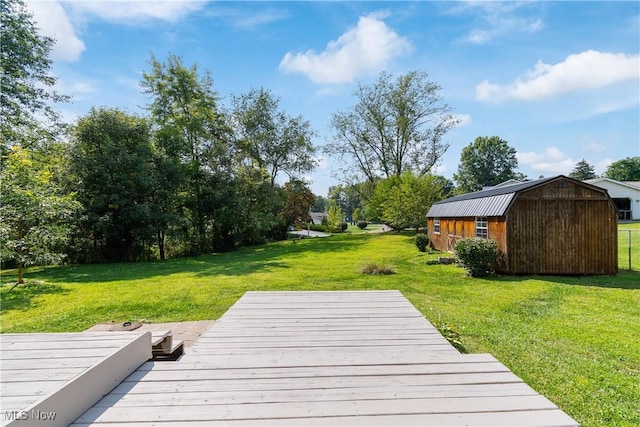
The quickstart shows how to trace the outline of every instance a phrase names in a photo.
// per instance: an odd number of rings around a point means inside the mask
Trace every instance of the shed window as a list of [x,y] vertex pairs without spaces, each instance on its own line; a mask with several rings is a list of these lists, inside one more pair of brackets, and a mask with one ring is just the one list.
[[488,238],[488,225],[487,218],[485,217],[477,217],[476,220],[476,237],[483,238]]
[[436,233],[440,233],[440,220],[439,218],[435,218],[433,224],[433,232]]

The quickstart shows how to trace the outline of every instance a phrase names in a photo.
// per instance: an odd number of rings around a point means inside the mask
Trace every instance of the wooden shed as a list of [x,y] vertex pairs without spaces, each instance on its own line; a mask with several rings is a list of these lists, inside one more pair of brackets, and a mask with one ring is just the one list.
[[549,274],[566,275],[616,274],[618,269],[617,224],[617,210],[606,190],[562,175],[538,180],[502,185],[444,200],[433,205],[427,214],[428,222],[428,233],[433,246],[440,251],[452,251],[457,240],[467,237],[480,237],[494,239],[505,256],[499,270],[512,274]]

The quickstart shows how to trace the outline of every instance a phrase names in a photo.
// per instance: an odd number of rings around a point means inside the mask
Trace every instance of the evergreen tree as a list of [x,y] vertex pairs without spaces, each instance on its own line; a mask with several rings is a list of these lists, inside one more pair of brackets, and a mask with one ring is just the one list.
[[583,159],[577,163],[572,171],[568,176],[571,178],[582,181],[590,179],[596,178],[594,166],[590,165],[585,159]]

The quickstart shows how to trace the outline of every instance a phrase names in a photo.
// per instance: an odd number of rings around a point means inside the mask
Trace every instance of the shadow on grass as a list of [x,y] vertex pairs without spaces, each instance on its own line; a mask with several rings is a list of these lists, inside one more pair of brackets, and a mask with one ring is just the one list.
[[[270,244],[243,248],[236,251],[188,258],[178,258],[161,261],[126,263],[112,263],[48,267],[32,267],[25,272],[25,278],[43,280],[48,283],[71,283],[125,281],[165,276],[175,274],[186,273],[198,276],[224,275],[239,276],[262,271],[272,271],[295,267],[296,259],[307,259],[311,256],[355,250],[376,236],[368,235],[345,235],[326,238],[303,239],[298,241],[283,241]],[[13,272],[3,272],[2,282],[6,283],[11,280],[15,280]]]
[[640,272],[635,272],[621,271],[615,276],[548,276],[544,275],[532,276],[500,276],[486,277],[485,279],[492,281],[508,281],[513,282],[522,281],[522,282],[533,279],[574,286],[596,287],[617,289],[640,290]]
[[11,310],[22,310],[38,306],[34,299],[41,295],[50,294],[65,294],[69,292],[60,285],[52,284],[27,283],[17,286],[11,290],[13,285],[3,285],[0,289],[1,308],[3,312]]

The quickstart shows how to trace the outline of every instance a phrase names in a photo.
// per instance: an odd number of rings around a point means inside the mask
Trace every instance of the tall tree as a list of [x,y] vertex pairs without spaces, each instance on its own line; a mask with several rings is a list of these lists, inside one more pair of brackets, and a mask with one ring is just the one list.
[[328,194],[328,199],[333,201],[340,206],[347,220],[353,221],[353,213],[358,207],[362,208],[363,204],[361,197],[354,185],[348,185],[338,184],[338,185],[329,187]]
[[53,90],[57,79],[51,74],[52,62],[49,55],[55,40],[39,35],[33,17],[27,10],[24,0],[0,1],[0,81],[2,87],[0,91],[0,131],[2,156],[8,154],[8,148],[17,144],[29,148],[36,146],[41,147],[54,140],[61,130],[59,113],[52,108],[52,103],[61,102],[69,99]]
[[3,262],[14,261],[18,268],[18,283],[23,283],[23,268],[30,265],[40,265],[58,262],[64,259],[64,246],[70,235],[73,216],[80,206],[71,195],[64,193],[53,175],[50,165],[35,159],[38,155],[17,145],[10,148],[0,172],[0,251]]
[[[216,207],[209,201],[205,200],[205,193],[210,192],[205,186],[205,182],[211,179],[210,175],[219,174],[225,176],[230,174],[228,132],[223,115],[219,112],[217,95],[213,88],[213,80],[209,72],[200,73],[197,66],[186,67],[179,56],[170,55],[165,63],[160,62],[153,55],[150,60],[151,70],[143,73],[142,87],[144,92],[152,97],[152,103],[148,106],[154,126],[158,145],[170,157],[181,165],[183,205],[189,211],[185,217],[189,219],[194,229],[192,245],[200,252],[211,249],[210,241],[207,237],[207,220],[212,221],[212,210]],[[217,182],[226,182],[222,176]]]
[[443,199],[443,184],[441,179],[432,175],[417,176],[410,172],[405,172],[399,177],[392,177],[382,181],[377,185],[374,198],[369,205],[369,210],[386,224],[397,230],[410,227],[418,231],[420,227],[426,226],[426,214],[432,204]]
[[596,178],[595,170],[594,166],[590,164],[584,159],[583,159],[577,163],[572,171],[568,176],[574,179],[584,181],[584,180]]
[[283,172],[292,179],[298,179],[315,168],[316,164],[314,155],[315,151],[311,141],[315,133],[310,123],[301,116],[291,117],[279,108],[279,99],[269,91],[261,88],[251,90],[247,93],[233,98],[233,128],[238,147],[243,155],[254,165],[268,172],[273,187],[279,173]]
[[[438,161],[448,148],[448,144],[442,141],[445,134],[459,122],[448,105],[443,102],[439,92],[441,87],[428,79],[426,72],[413,71],[397,77],[395,81],[389,73],[381,73],[376,83],[369,85],[359,84],[354,94],[358,102],[351,111],[334,113],[331,124],[334,131],[334,138],[324,149],[326,154],[335,158],[341,163],[340,172],[343,180],[350,183],[359,182],[362,175],[371,183],[382,177],[400,176],[404,171],[412,171],[418,175],[427,174]],[[354,175],[354,170],[360,173]]]
[[100,250],[103,258],[110,261],[133,261],[138,258],[137,254],[153,236],[151,215],[156,209],[151,200],[155,185],[159,185],[154,179],[154,154],[150,139],[149,123],[144,119],[129,115],[121,110],[101,108],[91,110],[89,114],[79,119],[73,133],[73,143],[71,149],[71,169],[77,178],[78,196],[86,211],[87,226],[94,238],[95,249]]
[[640,157],[627,157],[629,158],[622,159],[612,163],[607,169],[604,176],[618,181],[640,181]]
[[305,224],[309,221],[309,211],[316,201],[315,197],[305,182],[298,180],[293,180],[285,183],[284,190],[286,200],[281,214],[286,221],[287,225],[301,226]]
[[469,145],[463,148],[457,173],[452,176],[457,184],[457,192],[464,193],[481,190],[485,186],[493,186],[511,179],[522,180],[526,176],[516,171],[518,164],[515,149],[509,146],[508,142],[496,136],[490,137],[478,137]]

